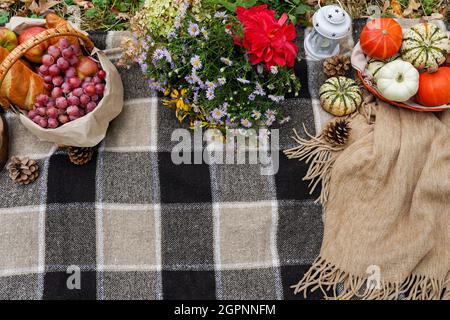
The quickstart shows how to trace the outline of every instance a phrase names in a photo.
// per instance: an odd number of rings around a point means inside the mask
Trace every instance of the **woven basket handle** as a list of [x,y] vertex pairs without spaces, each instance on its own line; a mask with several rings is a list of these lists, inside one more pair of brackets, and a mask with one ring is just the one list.
[[93,43],[88,36],[74,29],[71,25],[67,23],[51,29],[48,29],[27,40],[18,46],[12,51],[8,55],[3,61],[0,65],[0,88],[2,84],[7,73],[14,64],[16,62],[30,49],[39,44],[51,38],[57,37],[68,36],[77,37],[83,41],[84,45],[89,52],[95,47]]

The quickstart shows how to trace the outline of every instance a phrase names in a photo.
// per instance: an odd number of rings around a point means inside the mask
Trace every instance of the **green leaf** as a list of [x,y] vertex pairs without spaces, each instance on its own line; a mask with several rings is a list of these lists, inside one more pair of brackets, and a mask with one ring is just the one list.
[[121,12],[125,12],[129,11],[131,4],[126,2],[119,2],[115,4],[115,7]]
[[296,14],[304,14],[311,11],[313,9],[308,5],[304,4],[300,4],[296,9]]
[[237,5],[236,3],[232,3],[228,1],[224,0],[217,0],[216,2],[220,5],[221,5],[227,9],[228,11],[235,12]]
[[6,24],[9,20],[9,13],[5,11],[1,11],[0,14],[0,24]]
[[92,0],[92,4],[96,7],[100,7],[100,8],[104,9],[106,8],[108,3],[107,2],[109,1],[105,0]]
[[295,15],[291,14],[289,16],[290,21],[294,24],[298,23],[297,22],[297,17]]
[[251,7],[257,4],[258,0],[240,0],[242,1],[238,1],[239,5],[247,8]]
[[91,18],[91,19],[95,17],[97,14],[98,13],[96,8],[91,8],[87,10],[86,9],[85,15],[87,18]]

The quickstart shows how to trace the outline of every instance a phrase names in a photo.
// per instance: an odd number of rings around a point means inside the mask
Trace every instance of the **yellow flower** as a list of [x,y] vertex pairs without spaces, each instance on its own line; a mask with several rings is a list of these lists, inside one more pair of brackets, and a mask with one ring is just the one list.
[[[171,99],[173,100],[166,100],[168,99],[162,100],[162,101],[165,106],[174,107],[176,108],[176,116],[177,118],[181,123],[188,114],[188,112],[191,108],[191,104],[185,103],[184,98],[187,92],[187,89],[183,88],[180,93],[177,89],[173,89],[170,94]],[[164,95],[168,94],[167,89]]]

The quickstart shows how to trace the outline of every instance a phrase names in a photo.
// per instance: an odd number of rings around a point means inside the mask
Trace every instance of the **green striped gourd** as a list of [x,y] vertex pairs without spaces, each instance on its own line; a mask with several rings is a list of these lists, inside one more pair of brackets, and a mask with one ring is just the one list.
[[320,88],[319,92],[321,105],[324,110],[336,116],[344,116],[352,113],[362,104],[362,94],[356,82],[349,78],[340,76],[338,77],[332,77],[326,80],[324,84]]
[[379,72],[382,67],[386,64],[393,61],[401,58],[400,54],[397,54],[387,59],[383,60],[382,60],[374,58],[370,58],[368,61],[367,68],[368,70],[372,75],[375,81],[375,83],[378,79]]
[[406,32],[402,45],[401,52],[403,60],[411,63],[415,67],[420,70],[431,68],[432,69],[436,68],[446,61],[447,55],[450,50],[450,41],[446,33],[433,24],[425,22],[417,24],[412,27]]

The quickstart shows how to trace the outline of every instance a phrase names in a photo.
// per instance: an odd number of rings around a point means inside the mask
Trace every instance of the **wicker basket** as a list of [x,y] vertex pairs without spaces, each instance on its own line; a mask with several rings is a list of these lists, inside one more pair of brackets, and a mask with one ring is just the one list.
[[[30,49],[39,44],[52,38],[66,36],[70,36],[79,38],[83,43],[84,47],[90,52],[95,48],[93,43],[88,36],[76,30],[69,24],[65,24],[55,28],[46,30],[42,32],[22,43],[13,50],[9,54],[2,62],[0,65],[0,88],[5,78],[7,73],[14,64],[16,62]],[[7,108],[11,107],[8,105],[2,105],[3,107]]]
[[5,105],[6,99],[0,99],[0,103],[4,108],[8,108],[19,116],[20,121],[25,127],[42,141],[52,142],[59,145],[82,147],[92,147],[98,144],[105,137],[110,122],[119,115],[123,107],[123,86],[120,75],[115,67],[105,54],[96,48],[88,35],[77,30],[68,23],[57,27],[48,29],[27,40],[15,48],[3,61],[0,65],[0,87],[10,68],[31,48],[49,39],[57,37],[76,37],[80,40],[80,44],[92,55],[96,55],[99,62],[102,67],[107,73],[105,91],[104,95],[94,110],[80,118],[53,129],[45,129],[39,126],[26,116],[27,113],[11,105]]

